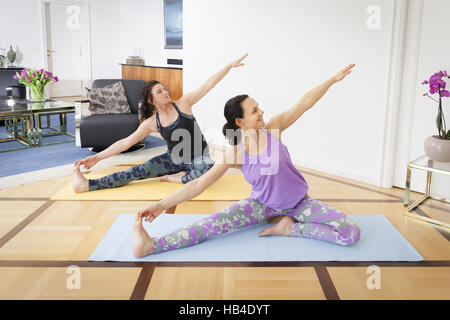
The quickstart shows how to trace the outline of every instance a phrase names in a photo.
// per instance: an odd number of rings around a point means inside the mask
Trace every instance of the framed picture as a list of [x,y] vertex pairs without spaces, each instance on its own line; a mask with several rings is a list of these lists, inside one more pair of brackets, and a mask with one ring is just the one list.
[[165,49],[182,49],[183,36],[182,11],[182,0],[164,0],[164,17],[165,25],[164,29],[165,31]]

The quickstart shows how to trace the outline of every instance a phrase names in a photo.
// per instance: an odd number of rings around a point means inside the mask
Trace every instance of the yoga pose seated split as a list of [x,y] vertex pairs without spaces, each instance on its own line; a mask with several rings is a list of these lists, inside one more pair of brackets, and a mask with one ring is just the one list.
[[[100,153],[75,162],[73,174],[74,180],[73,190],[78,193],[106,188],[120,187],[134,180],[158,177],[163,181],[169,181],[185,184],[201,176],[213,166],[213,161],[210,157],[207,143],[192,113],[192,106],[204,96],[233,68],[243,66],[242,61],[248,56],[247,54],[228,64],[221,70],[209,78],[201,87],[173,102],[170,97],[169,92],[162,84],[154,80],[147,83],[143,90],[142,96],[143,100],[140,109],[140,125],[134,133],[127,137],[116,142]],[[168,146],[168,152],[152,158],[142,164],[130,168],[124,171],[115,173],[96,179],[87,179],[80,171],[81,164],[88,170],[99,161],[124,151],[147,137],[152,132],[159,132],[166,141]],[[183,154],[185,149],[189,150],[190,154]]]
[[[353,244],[360,239],[360,228],[344,213],[323,202],[308,197],[308,183],[294,166],[286,146],[280,141],[282,132],[292,125],[301,115],[309,109],[324,95],[331,85],[342,80],[352,71],[353,63],[337,73],[324,83],[308,92],[292,107],[286,111],[275,116],[266,124],[263,119],[263,112],[256,101],[247,95],[239,95],[227,101],[224,112],[227,122],[223,128],[223,132],[233,146],[224,153],[223,162],[216,161],[212,169],[199,178],[188,183],[168,197],[141,210],[137,213],[134,225],[134,240],[133,253],[137,258],[166,251],[195,245],[208,238],[241,228],[261,223],[277,216],[283,216],[277,224],[261,231],[258,236],[274,235],[279,236],[306,237],[346,246]],[[165,210],[195,197],[217,181],[231,167],[241,168],[245,178],[252,186],[252,192],[249,198],[244,199],[223,210],[208,216],[197,222],[174,231],[164,236],[152,238],[142,226],[143,220],[151,222]]]

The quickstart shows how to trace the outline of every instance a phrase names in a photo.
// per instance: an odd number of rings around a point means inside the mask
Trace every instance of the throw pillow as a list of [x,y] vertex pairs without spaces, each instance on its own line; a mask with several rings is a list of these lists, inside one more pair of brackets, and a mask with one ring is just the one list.
[[93,88],[88,91],[88,96],[90,100],[89,108],[90,114],[112,114],[131,113],[131,109],[128,103],[124,88],[121,82],[119,82],[106,86],[102,88]]

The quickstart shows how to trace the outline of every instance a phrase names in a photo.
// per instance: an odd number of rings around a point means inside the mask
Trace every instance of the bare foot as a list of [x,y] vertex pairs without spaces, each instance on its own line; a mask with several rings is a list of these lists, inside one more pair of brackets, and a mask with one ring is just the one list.
[[142,221],[143,217],[137,213],[136,219],[134,225],[134,238],[133,253],[135,257],[140,258],[148,255],[153,253],[154,246],[153,244],[153,240],[148,234],[145,230],[142,225]]
[[264,229],[257,235],[262,236],[274,235],[279,236],[290,236],[291,234],[291,226],[294,221],[291,217],[287,216],[284,216],[277,224],[271,227]]
[[74,183],[73,188],[74,192],[78,193],[85,192],[89,190],[89,185],[88,181],[81,172],[80,169],[80,164],[76,164],[74,167],[73,173]]
[[160,181],[166,181],[177,183],[183,183],[182,181],[182,177],[186,174],[188,173],[184,171],[182,171],[176,174],[171,175],[167,175],[160,177]]

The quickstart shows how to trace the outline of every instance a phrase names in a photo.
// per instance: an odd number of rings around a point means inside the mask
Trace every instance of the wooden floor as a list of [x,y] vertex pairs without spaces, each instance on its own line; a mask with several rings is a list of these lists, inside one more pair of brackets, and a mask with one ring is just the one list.
[[[349,214],[384,214],[396,228],[424,258],[424,262],[413,263],[403,262],[315,262],[257,263],[134,263],[88,262],[89,257],[119,214],[136,212],[150,203],[143,201],[53,201],[49,198],[73,178],[68,176],[7,189],[0,189],[0,299],[286,299],[450,299],[450,255],[449,234],[446,229],[406,216],[403,204],[404,190],[398,188],[386,189],[304,168],[299,168],[310,185],[310,196],[323,201]],[[229,201],[192,201],[176,206],[176,214],[215,212],[234,203]],[[417,214],[445,220],[449,223],[450,204],[433,200],[428,200],[416,210]],[[380,288],[369,289],[367,284],[370,275],[367,268],[372,265],[379,266]],[[81,287],[69,289],[67,284],[71,275],[69,266],[78,266],[80,273]],[[101,173],[123,170],[123,166],[97,170]],[[412,193],[412,200],[419,198],[420,194]]]

